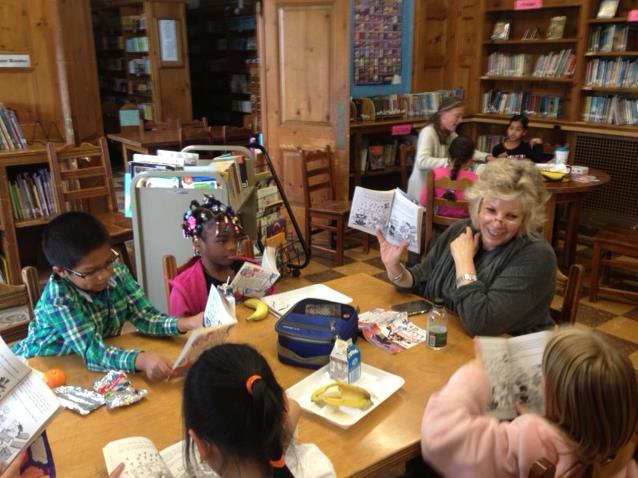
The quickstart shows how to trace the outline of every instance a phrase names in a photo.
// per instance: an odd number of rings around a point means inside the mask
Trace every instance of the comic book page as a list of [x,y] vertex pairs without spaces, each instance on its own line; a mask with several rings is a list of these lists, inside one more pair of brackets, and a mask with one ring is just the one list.
[[0,336],[0,401],[21,381],[30,373],[30,368],[17,357],[12,352]]
[[374,235],[377,228],[385,232],[389,220],[395,193],[392,191],[382,191],[372,190],[357,186],[355,189],[351,205],[348,227],[360,230],[369,234]]
[[261,266],[246,261],[238,271],[230,284],[234,294],[239,294],[245,297],[263,297],[268,289],[270,289],[279,278],[280,274],[277,270],[275,256],[275,248],[270,247],[266,247],[262,260]]
[[[180,441],[161,450],[160,455],[171,473],[173,478],[192,478],[193,475],[189,475],[186,469],[184,455],[184,442]],[[191,461],[193,468],[195,478],[217,478],[218,476],[209,466],[201,462],[199,455],[195,446],[193,444],[193,451],[194,455]]]
[[542,373],[542,358],[545,345],[552,332],[544,331],[506,339],[493,337],[477,337],[482,361],[491,383],[491,396],[488,408],[490,413],[500,419],[510,419],[515,418],[517,414],[515,405],[518,400],[529,409],[542,415],[544,411],[544,403],[541,385]]
[[395,244],[399,244],[404,241],[408,243],[408,250],[418,254],[421,246],[421,226],[423,214],[423,208],[411,200],[404,192],[397,188],[395,194],[388,225],[385,234],[385,239],[390,242]]
[[142,437],[129,437],[108,443],[103,449],[103,453],[107,470],[109,474],[122,462],[125,466],[120,478],[173,478],[173,475],[162,459],[157,449],[150,439]]

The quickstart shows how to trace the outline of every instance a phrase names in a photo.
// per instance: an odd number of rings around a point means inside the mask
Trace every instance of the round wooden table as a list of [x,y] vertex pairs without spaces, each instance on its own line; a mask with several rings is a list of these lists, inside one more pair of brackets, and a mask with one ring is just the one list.
[[590,168],[588,175],[596,177],[597,181],[585,183],[572,180],[566,181],[545,181],[545,187],[552,194],[547,206],[548,218],[543,230],[544,237],[551,243],[554,226],[556,205],[564,205],[567,209],[565,238],[562,257],[558,260],[560,268],[567,269],[573,263],[575,254],[580,215],[584,198],[587,193],[608,183],[611,178],[607,173],[601,170]]

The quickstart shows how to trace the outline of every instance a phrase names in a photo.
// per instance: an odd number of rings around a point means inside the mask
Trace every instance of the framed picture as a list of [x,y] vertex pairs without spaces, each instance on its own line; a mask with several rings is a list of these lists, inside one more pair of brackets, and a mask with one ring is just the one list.
[[175,19],[166,18],[164,19],[158,19],[158,30],[160,57],[160,64],[163,66],[183,66],[182,38],[181,31],[181,25],[179,20]]

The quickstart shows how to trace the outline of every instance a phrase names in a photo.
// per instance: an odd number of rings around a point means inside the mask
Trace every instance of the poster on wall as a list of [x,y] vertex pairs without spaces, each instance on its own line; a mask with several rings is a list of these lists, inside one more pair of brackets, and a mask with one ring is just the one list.
[[385,85],[401,83],[402,16],[403,0],[354,0],[354,26],[353,31],[354,85]]

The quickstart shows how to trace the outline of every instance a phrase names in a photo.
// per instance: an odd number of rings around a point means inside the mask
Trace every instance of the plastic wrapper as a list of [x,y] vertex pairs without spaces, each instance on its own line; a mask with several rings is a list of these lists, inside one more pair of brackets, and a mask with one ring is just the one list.
[[104,396],[107,409],[110,410],[114,408],[131,405],[143,399],[148,393],[146,389],[141,389],[137,390],[130,386],[129,388],[121,390],[107,392]]
[[111,370],[102,377],[93,383],[93,389],[97,392],[103,395],[107,409],[112,409],[133,404],[144,398],[148,393],[146,389],[140,389],[138,390],[134,388],[126,373],[122,371]]
[[53,390],[60,402],[64,407],[82,415],[86,415],[105,404],[105,398],[101,394],[85,388],[77,386],[67,386],[55,387]]
[[110,370],[101,378],[94,381],[93,386],[94,391],[101,394],[106,394],[107,392],[123,390],[131,386],[131,383],[126,373],[121,371]]

